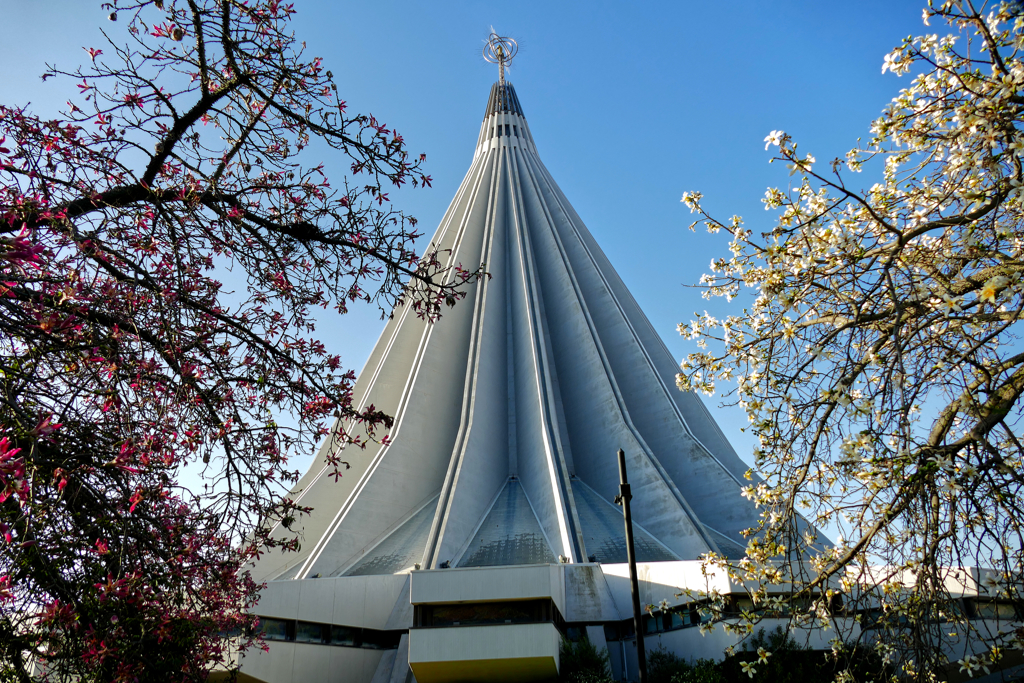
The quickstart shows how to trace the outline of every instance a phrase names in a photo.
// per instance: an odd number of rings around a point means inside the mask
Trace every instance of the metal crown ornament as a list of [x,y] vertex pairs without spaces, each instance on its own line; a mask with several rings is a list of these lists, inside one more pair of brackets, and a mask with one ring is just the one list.
[[505,79],[504,75],[506,65],[514,58],[518,51],[518,44],[513,38],[500,36],[493,32],[489,36],[482,53],[485,60],[491,63],[497,63],[499,66],[499,83],[504,84]]

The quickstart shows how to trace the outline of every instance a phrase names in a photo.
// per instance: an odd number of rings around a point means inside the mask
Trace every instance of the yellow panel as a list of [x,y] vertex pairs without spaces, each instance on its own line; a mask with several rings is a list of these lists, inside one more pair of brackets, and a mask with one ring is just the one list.
[[[206,683],[225,683],[234,679],[237,683],[265,683],[263,680],[236,670],[225,670],[221,669],[210,672]],[[232,674],[236,674],[238,678],[232,679]]]
[[527,658],[471,660],[439,662],[417,662],[411,664],[417,683],[522,683],[555,679],[558,675],[554,657],[530,657]]

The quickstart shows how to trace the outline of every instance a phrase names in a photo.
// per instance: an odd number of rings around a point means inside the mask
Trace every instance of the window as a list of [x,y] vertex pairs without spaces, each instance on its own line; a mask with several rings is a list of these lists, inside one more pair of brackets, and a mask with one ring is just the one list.
[[513,124],[512,127],[513,132],[514,136],[518,138],[519,137],[518,133],[517,126]]
[[726,607],[727,612],[734,614],[739,614],[743,612],[750,613],[754,613],[755,609],[752,599],[748,597],[732,597]]
[[561,618],[551,601],[546,599],[536,600],[510,601],[501,602],[444,604],[415,606],[415,623],[417,627],[435,627],[500,624],[560,622]]
[[892,612],[887,612],[882,608],[864,609],[860,614],[862,630],[873,630],[881,628],[904,628],[908,626],[910,622],[905,615],[899,614]]
[[622,621],[613,623],[606,623],[604,626],[606,640],[611,641],[629,640],[635,637],[634,623],[632,619]]
[[268,618],[259,618],[259,624],[264,637],[267,640],[284,641],[292,639],[292,629],[294,621]]
[[359,634],[360,629],[350,627],[333,625],[331,635],[331,644],[353,647],[358,647],[360,643]]
[[295,642],[312,643],[324,643],[325,628],[323,624],[304,622],[297,622]]
[[401,634],[396,632],[384,631],[378,631],[370,629],[363,629],[362,642],[359,647],[371,649],[394,649],[398,647]]
[[1000,602],[988,600],[976,600],[974,603],[974,617],[980,619],[990,619],[1004,621],[1011,621],[1017,619],[1017,613],[1014,604],[1010,602]]
[[402,631],[382,631],[373,629],[271,618],[259,617],[259,627],[267,641],[286,641],[378,649],[397,649]]
[[696,610],[693,606],[682,606],[671,611],[665,612],[656,611],[653,615],[644,615],[644,628],[645,634],[651,634],[680,629],[700,623],[700,617]]
[[682,612],[673,612],[666,615],[666,630],[673,630],[685,627],[691,625],[691,613],[688,609]]

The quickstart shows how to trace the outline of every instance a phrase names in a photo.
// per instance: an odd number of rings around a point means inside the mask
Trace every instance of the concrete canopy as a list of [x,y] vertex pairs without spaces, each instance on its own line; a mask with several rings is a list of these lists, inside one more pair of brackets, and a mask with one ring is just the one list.
[[291,495],[315,511],[301,520],[302,548],[298,553],[264,555],[252,572],[257,580],[400,573],[414,568],[534,564],[625,561],[621,515],[612,502],[619,486],[615,450],[624,449],[632,488],[638,561],[691,560],[710,550],[735,559],[744,553],[740,531],[756,524],[758,512],[740,494],[745,467],[697,396],[675,389],[677,364],[539,158],[515,90],[505,81],[492,87],[471,166],[431,242],[455,264],[471,267],[482,262],[490,275],[470,287],[466,299],[431,325],[406,306],[395,309],[357,382],[353,401],[358,408],[371,404],[396,418],[389,444],[346,455],[352,467],[339,482],[328,476],[331,438]]

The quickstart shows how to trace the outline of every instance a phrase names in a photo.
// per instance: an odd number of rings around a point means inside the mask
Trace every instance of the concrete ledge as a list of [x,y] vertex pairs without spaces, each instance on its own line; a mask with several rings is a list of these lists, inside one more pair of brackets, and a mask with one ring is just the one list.
[[471,681],[539,681],[556,677],[558,672],[560,636],[553,624],[508,624],[489,626],[476,626],[424,629],[413,629],[409,635],[409,662],[418,683],[433,683]]
[[565,611],[565,589],[561,565],[522,565],[512,566],[415,571],[410,574],[410,599],[413,604],[450,604],[462,602],[489,602],[543,598],[552,598],[561,613]]

